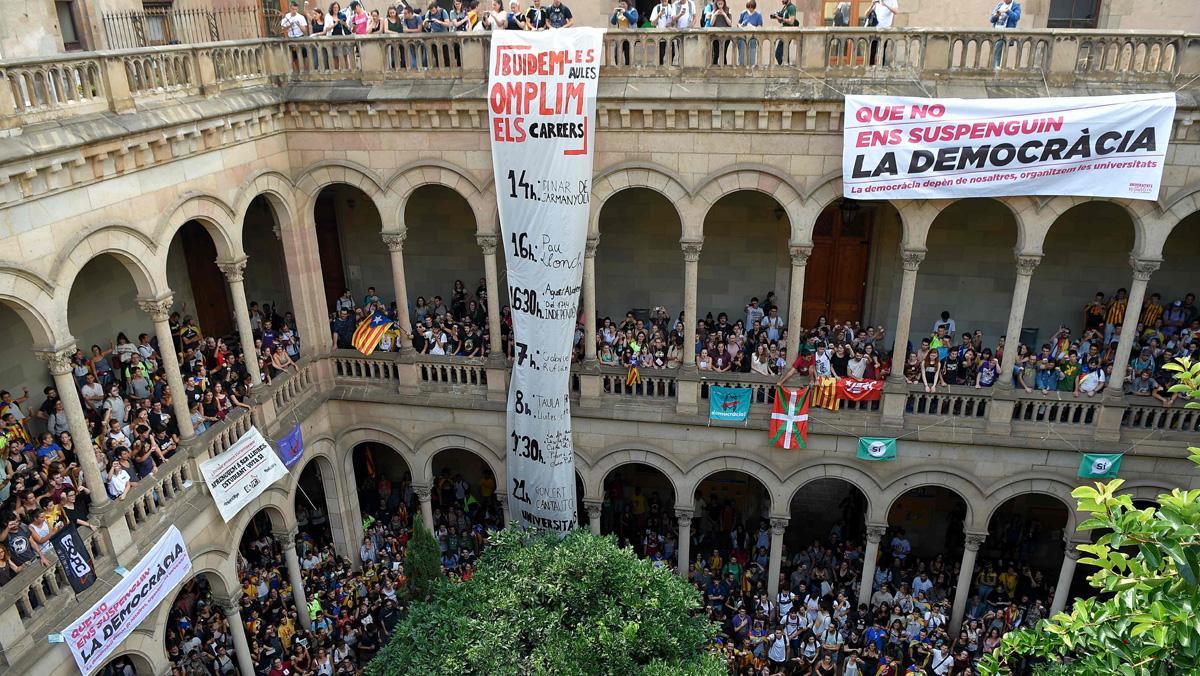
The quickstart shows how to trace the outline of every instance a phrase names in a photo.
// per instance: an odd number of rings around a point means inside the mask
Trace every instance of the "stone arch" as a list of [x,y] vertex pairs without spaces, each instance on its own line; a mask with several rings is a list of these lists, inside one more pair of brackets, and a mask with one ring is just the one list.
[[884,508],[883,515],[885,521],[898,499],[906,493],[914,489],[924,487],[938,487],[946,489],[956,494],[963,500],[966,511],[964,522],[969,530],[983,532],[987,531],[987,520],[979,521],[979,514],[990,513],[989,509],[980,507],[986,504],[983,494],[972,478],[966,474],[950,469],[939,470],[918,470],[896,478],[884,487],[879,502]]
[[1152,217],[1153,206],[1148,202],[1124,200],[1112,198],[1069,196],[1054,196],[1042,202],[1034,210],[1039,217],[1035,218],[1026,210],[1030,217],[1026,219],[1028,226],[1026,243],[1026,250],[1031,253],[1042,253],[1045,240],[1049,231],[1062,216],[1075,207],[1090,202],[1107,202],[1119,208],[1128,216],[1134,230],[1134,243],[1133,252],[1143,252],[1150,241],[1145,220]]
[[602,210],[607,200],[623,190],[634,188],[645,188],[661,194],[675,209],[682,226],[686,228],[684,215],[678,205],[687,205],[691,200],[691,194],[677,174],[664,166],[654,163],[627,162],[614,165],[606,168],[593,178],[592,205],[589,216],[588,238],[594,238],[600,236],[599,221]]
[[[689,222],[695,227],[702,229],[708,213],[721,198],[738,191],[752,191],[764,194],[775,200],[784,211],[789,221],[789,242],[801,242],[801,222],[803,201],[799,187],[788,174],[772,166],[760,164],[737,164],[719,170],[702,179],[694,192],[695,214],[699,219],[684,221],[685,239],[703,239],[703,232],[689,232]],[[808,236],[811,240],[811,228]]]
[[239,242],[242,238],[242,228],[250,205],[254,198],[260,195],[265,196],[271,207],[281,230],[286,230],[295,224],[295,188],[287,177],[280,173],[272,170],[265,170],[253,176],[239,191],[234,201],[233,213]]
[[384,185],[385,191],[396,196],[395,228],[385,228],[385,232],[406,231],[405,213],[409,199],[418,188],[429,185],[439,185],[454,191],[468,203],[475,217],[477,233],[482,234],[495,234],[499,218],[491,218],[497,209],[494,200],[484,199],[494,189],[490,182],[480,181],[467,170],[451,163],[432,159],[424,159],[410,163],[399,169]]
[[607,448],[598,455],[598,460],[590,467],[590,471],[584,476],[586,494],[592,496],[604,496],[604,482],[613,470],[623,465],[632,464],[643,464],[659,470],[669,481],[675,494],[676,506],[692,504],[690,498],[683,502],[685,495],[681,490],[681,479],[684,473],[683,468],[659,449],[647,445],[622,444]]
[[[345,184],[358,188],[371,200],[383,219],[387,213],[397,214],[382,180],[370,169],[357,163],[343,160],[329,160],[316,163],[307,168],[293,181],[300,196],[299,213],[306,214],[306,220],[311,218],[311,211],[320,193],[325,187],[336,184]],[[386,222],[383,222],[384,232],[389,231]]]
[[136,674],[153,674],[160,673],[169,668],[169,663],[164,649],[161,644],[156,649],[153,643],[157,628],[152,632],[141,628],[133,630],[121,643],[119,650],[108,658],[102,666],[107,665],[120,658],[126,658],[132,663]]
[[[784,478],[783,485],[783,493],[789,513],[792,504],[800,490],[806,485],[823,479],[840,480],[852,486],[861,492],[865,498],[868,506],[866,515],[867,522],[879,522],[877,511],[880,507],[879,500],[872,499],[872,495],[879,495],[881,488],[879,480],[864,470],[849,463],[826,460],[799,470]],[[886,512],[881,519],[886,519]]]
[[246,530],[255,517],[261,512],[265,512],[271,521],[272,531],[289,531],[295,527],[294,509],[291,504],[290,495],[285,489],[279,486],[273,486],[241,510],[234,520],[228,524],[228,529],[234,536],[231,542],[233,551],[237,551],[240,546]]
[[983,515],[984,523],[988,524],[1005,503],[1014,498],[1029,494],[1040,494],[1053,497],[1063,505],[1067,513],[1065,531],[1069,536],[1075,533],[1078,521],[1074,498],[1070,495],[1074,487],[1069,483],[1057,477],[1048,477],[1039,473],[1006,479],[987,493],[986,515]]
[[178,200],[175,206],[166,210],[166,215],[159,224],[154,235],[154,241],[170,243],[180,228],[193,219],[202,225],[212,240],[217,252],[217,259],[225,261],[237,260],[243,256],[240,234],[240,228],[236,223],[236,212],[217,197],[206,194],[188,193]]
[[731,456],[722,451],[711,457],[698,459],[688,468],[684,477],[687,502],[690,506],[694,501],[696,491],[705,479],[719,472],[726,471],[741,472],[754,478],[767,490],[771,500],[770,514],[788,515],[788,505],[785,501],[786,492],[781,478],[775,469],[757,458],[745,456]]
[[[35,346],[50,348],[67,341],[66,323],[59,318],[46,314],[55,312],[55,305],[51,287],[32,281],[30,277],[21,272],[17,272],[12,265],[0,261],[0,302],[14,311],[21,319],[31,334]],[[54,331],[56,326],[64,328],[58,332]],[[65,311],[65,299],[63,305]]]
[[441,451],[454,449],[468,451],[480,457],[492,472],[498,486],[506,486],[507,475],[504,454],[493,447],[489,442],[467,431],[442,431],[428,435],[417,443],[415,453],[418,462],[413,466],[414,474],[414,482],[429,483],[433,480],[433,458]]
[[1161,211],[1146,219],[1147,241],[1139,252],[1144,258],[1157,259],[1164,257],[1166,243],[1174,232],[1188,217],[1200,212],[1200,182],[1180,190],[1167,201],[1163,203]]
[[1135,500],[1151,501],[1157,503],[1159,495],[1170,492],[1179,486],[1171,486],[1168,482],[1152,479],[1129,480],[1121,486],[1116,494],[1128,494]]
[[371,422],[352,426],[339,431],[334,442],[336,456],[341,459],[334,464],[342,469],[343,485],[355,486],[355,494],[357,491],[354,479],[353,452],[354,448],[361,443],[370,442],[386,445],[390,447],[403,457],[413,474],[413,482],[421,482],[417,475],[418,459],[414,446],[398,431],[384,424]]
[[111,255],[119,261],[132,277],[140,298],[156,298],[167,292],[165,278],[156,278],[156,273],[161,266],[157,265],[159,251],[153,241],[143,233],[127,225],[109,225],[85,231],[63,247],[52,268],[55,272],[54,286],[60,290],[59,295],[64,314],[71,286],[82,268],[94,258],[106,254]]

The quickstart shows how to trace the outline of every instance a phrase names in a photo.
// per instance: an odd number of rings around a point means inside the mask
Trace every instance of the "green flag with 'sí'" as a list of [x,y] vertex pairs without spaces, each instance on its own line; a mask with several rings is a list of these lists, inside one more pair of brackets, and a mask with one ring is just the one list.
[[892,438],[873,438],[865,437],[859,439],[857,458],[861,460],[872,461],[877,461],[894,460],[896,457],[896,439]]
[[1082,478],[1103,478],[1108,479],[1117,478],[1123,454],[1084,454],[1079,467],[1078,476]]

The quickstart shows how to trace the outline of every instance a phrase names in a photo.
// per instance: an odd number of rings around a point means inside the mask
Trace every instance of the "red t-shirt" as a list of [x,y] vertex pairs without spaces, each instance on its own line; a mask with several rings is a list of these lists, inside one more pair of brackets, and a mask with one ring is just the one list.
[[802,353],[797,356],[792,365],[798,374],[803,375],[807,375],[815,360],[814,356],[810,353]]

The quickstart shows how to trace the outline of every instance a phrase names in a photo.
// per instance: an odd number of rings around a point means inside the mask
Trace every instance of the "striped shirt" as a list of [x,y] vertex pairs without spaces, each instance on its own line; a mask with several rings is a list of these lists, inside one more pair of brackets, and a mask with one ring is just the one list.
[[1115,297],[1109,301],[1106,316],[1106,323],[1112,325],[1122,325],[1127,305],[1127,299]]
[[1162,317],[1164,309],[1161,304],[1155,304],[1147,301],[1143,306],[1140,322],[1147,328],[1152,328],[1155,321]]

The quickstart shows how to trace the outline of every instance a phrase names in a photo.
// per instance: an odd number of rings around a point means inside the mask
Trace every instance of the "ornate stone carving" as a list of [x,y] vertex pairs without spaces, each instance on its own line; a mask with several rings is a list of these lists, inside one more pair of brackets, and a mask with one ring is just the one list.
[[247,259],[243,258],[236,261],[221,263],[217,264],[219,268],[229,283],[233,283],[242,282],[244,278],[244,271],[247,263]]
[[40,360],[46,363],[52,375],[58,376],[70,374],[73,370],[73,365],[71,359],[76,350],[76,346],[70,346],[54,351],[40,351],[36,353],[36,357]]
[[240,600],[242,596],[242,592],[238,590],[228,597],[214,596],[214,600],[221,609],[227,619],[232,616],[240,614]]
[[1042,255],[1016,254],[1016,269],[1018,274],[1027,276],[1031,275],[1040,263],[1042,259]]
[[681,242],[681,246],[685,261],[690,262],[698,262],[703,243],[702,241],[687,241]]
[[1077,562],[1084,554],[1077,547],[1080,543],[1068,541],[1064,543],[1065,547],[1065,557]]
[[868,525],[866,528],[867,539],[869,543],[879,544],[882,540],[887,530],[887,525]]
[[675,509],[675,516],[680,527],[686,524],[686,526],[690,528],[691,522],[694,518],[694,511],[686,509]]
[[430,486],[420,485],[413,485],[412,487],[413,491],[417,496],[420,502],[430,502],[432,489]]
[[965,547],[967,550],[977,552],[983,545],[987,538],[987,534],[973,533],[967,533],[965,539]]
[[904,270],[916,272],[926,256],[926,250],[908,249],[902,249],[901,256]]
[[491,256],[495,254],[497,249],[497,236],[494,234],[480,234],[476,236],[477,242],[485,256]]
[[813,251],[813,247],[809,246],[791,246],[789,249],[793,266],[804,266]]
[[273,532],[273,536],[279,543],[284,552],[295,547],[296,530]]
[[400,232],[398,233],[383,233],[382,238],[390,253],[402,253],[404,242],[406,238],[406,232]]
[[783,537],[789,522],[789,519],[783,518],[772,518],[770,521],[771,532],[773,537]]
[[173,296],[165,296],[155,299],[139,299],[137,303],[140,309],[149,315],[153,322],[164,322],[168,321],[173,304]]
[[590,520],[591,519],[597,519],[601,518],[602,512],[602,501],[585,500],[584,503],[586,512]]
[[1130,266],[1132,267],[1134,280],[1141,281],[1148,281],[1153,273],[1159,269],[1162,261],[1132,258],[1130,258]]
[[599,236],[587,239],[585,245],[585,258],[595,258],[599,242]]

